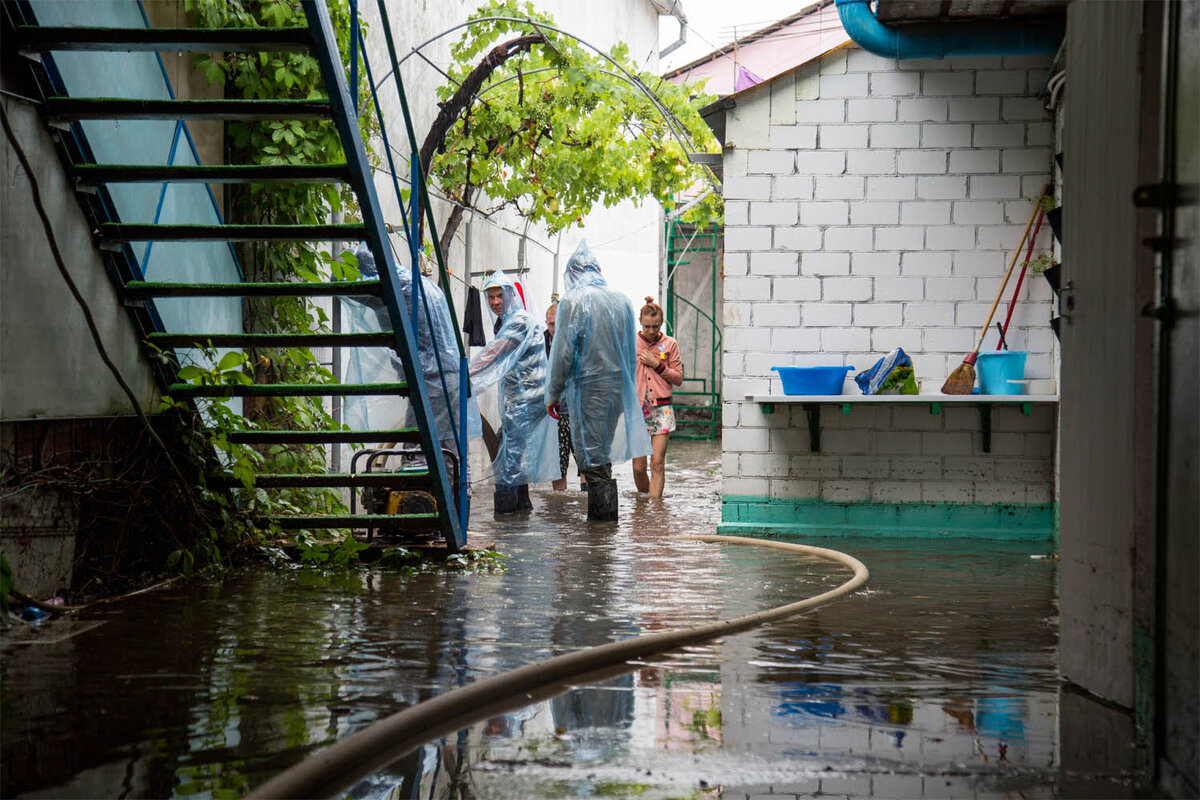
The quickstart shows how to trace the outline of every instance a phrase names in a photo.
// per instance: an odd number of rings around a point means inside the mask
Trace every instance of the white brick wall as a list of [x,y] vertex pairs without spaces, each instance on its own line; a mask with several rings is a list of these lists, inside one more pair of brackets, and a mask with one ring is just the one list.
[[[997,407],[992,416],[992,453],[983,454],[979,415],[972,407],[930,416],[927,408],[855,408],[851,415],[823,414],[823,453],[810,454],[804,412],[780,406],[774,416],[743,400],[746,393],[780,392],[775,365],[853,364],[860,371],[897,345],[911,355],[924,393],[935,393],[973,344],[1032,208],[1029,199],[1051,175],[1054,128],[1035,93],[1050,60],[985,58],[895,62],[851,47],[740,95],[727,118],[725,272],[725,493],[784,497],[820,497],[830,501],[1042,503],[1052,498],[1053,413],[1040,407],[1031,418]],[[1011,346],[1029,350],[1027,378],[1056,377],[1058,344],[1048,328],[1052,296],[1044,280],[1028,275],[1008,333]],[[1043,226],[1036,250],[1050,248],[1049,226]],[[995,317],[1003,320],[1015,276]],[[995,347],[994,331],[983,348]]]

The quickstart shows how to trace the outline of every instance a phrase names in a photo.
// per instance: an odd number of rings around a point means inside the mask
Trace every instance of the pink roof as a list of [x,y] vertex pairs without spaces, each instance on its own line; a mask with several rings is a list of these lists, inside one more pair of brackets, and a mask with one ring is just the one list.
[[676,83],[707,80],[704,89],[707,94],[724,95],[733,94],[789,71],[849,42],[835,7],[832,3],[781,26],[755,35],[751,40],[692,63],[667,75],[667,79]]

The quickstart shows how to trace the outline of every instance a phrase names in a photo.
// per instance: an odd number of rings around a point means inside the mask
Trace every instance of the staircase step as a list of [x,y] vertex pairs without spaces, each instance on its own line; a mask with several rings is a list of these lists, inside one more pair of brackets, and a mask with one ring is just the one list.
[[371,514],[336,516],[331,515],[283,516],[256,518],[255,523],[264,528],[269,522],[274,522],[284,529],[324,528],[364,528],[402,530],[417,532],[437,531],[439,523],[439,515],[435,513],[419,514],[376,515]]
[[19,26],[17,30],[18,48],[21,53],[60,51],[97,51],[120,52],[151,51],[176,52],[260,52],[304,51],[312,47],[312,37],[307,27],[214,29],[198,28],[130,28]]
[[[286,474],[268,473],[256,475],[255,488],[353,488],[380,487],[394,489],[428,489],[430,484],[427,470],[413,470],[404,472],[322,473],[316,474]],[[207,480],[209,488],[238,488],[243,486],[241,481],[229,474],[210,475]]]
[[92,187],[116,183],[236,183],[240,184],[278,182],[297,183],[320,183],[349,182],[348,165],[335,163],[310,165],[148,165],[80,164],[73,167],[78,187]]
[[269,430],[265,431],[253,430],[231,432],[227,436],[228,441],[243,444],[314,444],[337,443],[419,443],[419,428],[403,428],[388,430]]
[[141,241],[329,241],[355,242],[362,241],[365,229],[361,223],[309,225],[199,224],[170,225],[111,223],[102,223],[98,230],[102,246]]
[[184,348],[210,345],[214,347],[231,348],[344,347],[395,347],[395,338],[391,331],[379,332],[333,333],[289,333],[285,334],[243,333],[216,334],[212,333],[151,333],[146,337],[149,342],[161,348]]
[[106,98],[77,98],[56,96],[45,99],[42,109],[47,120],[53,123],[71,122],[85,120],[176,120],[185,119],[208,120],[271,120],[330,119],[333,114],[328,100],[226,99],[185,99],[181,100]]
[[219,284],[197,284],[162,282],[130,281],[124,287],[126,300],[136,301],[156,297],[249,297],[278,296],[379,296],[382,292],[380,283],[378,279],[355,281],[318,283],[310,282],[274,282]]
[[407,394],[408,388],[406,382],[392,383],[362,384],[261,384],[208,386],[189,384],[171,384],[165,393],[174,398],[271,396],[355,396]]

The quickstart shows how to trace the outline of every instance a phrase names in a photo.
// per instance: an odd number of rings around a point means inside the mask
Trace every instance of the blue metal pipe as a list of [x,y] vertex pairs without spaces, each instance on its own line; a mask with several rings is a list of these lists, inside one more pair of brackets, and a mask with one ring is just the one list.
[[905,59],[936,59],[952,56],[978,56],[1054,54],[1058,49],[1066,32],[1062,21],[1019,22],[1008,20],[981,22],[908,25],[893,27],[886,26],[877,19],[870,6],[870,0],[834,0],[841,22],[851,40],[867,51],[886,58]]

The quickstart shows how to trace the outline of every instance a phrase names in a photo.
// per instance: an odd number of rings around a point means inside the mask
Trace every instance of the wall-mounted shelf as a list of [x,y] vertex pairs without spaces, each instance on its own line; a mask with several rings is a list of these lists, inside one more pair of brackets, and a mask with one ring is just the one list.
[[1023,414],[1030,415],[1033,404],[1056,404],[1060,401],[1058,395],[979,395],[920,394],[916,395],[745,395],[746,399],[761,404],[763,413],[770,414],[778,404],[791,405],[798,404],[802,406],[808,419],[811,452],[820,452],[820,410],[822,405],[841,405],[843,415],[850,415],[852,406],[860,404],[904,405],[923,404],[929,405],[929,414],[940,414],[942,405],[974,405],[979,409],[983,439],[983,452],[990,452],[991,436],[991,410],[993,405],[1020,405]]

